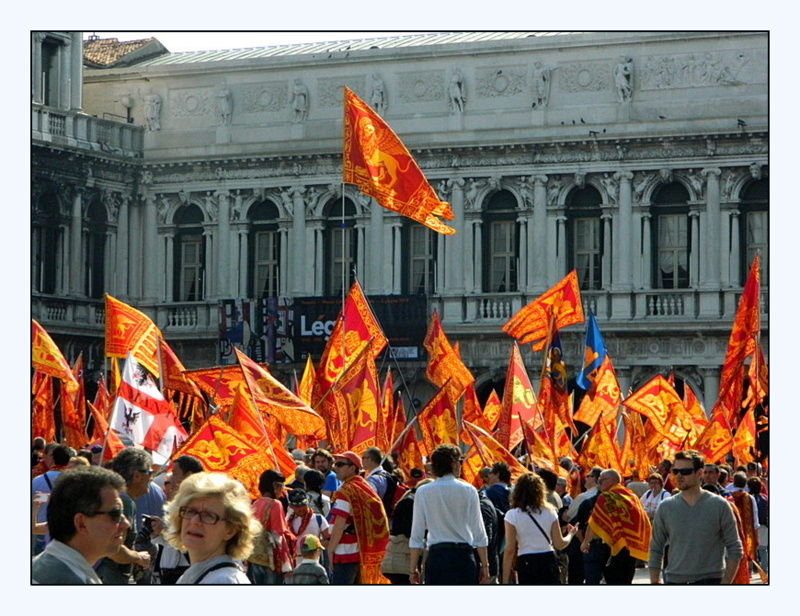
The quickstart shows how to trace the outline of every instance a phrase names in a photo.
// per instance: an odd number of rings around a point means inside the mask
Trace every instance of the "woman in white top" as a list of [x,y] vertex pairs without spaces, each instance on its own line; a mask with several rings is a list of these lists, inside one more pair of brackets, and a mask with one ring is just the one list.
[[526,473],[517,480],[510,497],[511,508],[505,515],[505,532],[506,546],[503,559],[503,584],[511,583],[512,570],[516,572],[518,584],[533,585],[560,584],[560,576],[554,548],[560,550],[565,549],[577,531],[572,525],[566,525],[567,535],[562,536],[556,510],[546,501],[546,488],[541,478],[534,473]]
[[651,488],[643,494],[640,499],[646,514],[652,523],[657,507],[660,503],[671,495],[668,491],[663,489],[663,479],[658,473],[654,473],[648,476],[648,483]]
[[178,580],[176,584],[251,584],[240,563],[252,553],[254,537],[261,531],[261,526],[253,515],[247,491],[241,483],[222,473],[193,473],[182,481],[175,497],[166,505],[165,510],[168,526],[164,538],[176,549],[188,552],[191,565]]

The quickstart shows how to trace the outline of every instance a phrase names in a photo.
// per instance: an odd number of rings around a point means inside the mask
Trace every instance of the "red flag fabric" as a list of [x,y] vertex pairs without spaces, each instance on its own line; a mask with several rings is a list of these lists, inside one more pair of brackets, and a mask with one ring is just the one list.
[[339,390],[346,403],[350,420],[350,436],[348,450],[360,455],[369,447],[377,446],[377,441],[379,417],[379,395],[376,368],[372,354],[364,353],[358,361],[359,368],[353,370],[353,377],[342,383]]
[[471,438],[471,443],[478,451],[484,466],[491,467],[494,462],[502,461],[508,464],[511,475],[512,483],[516,481],[520,476],[528,471],[513,455],[510,451],[485,431],[478,426],[469,422],[463,421],[464,426]]
[[298,388],[297,395],[303,402],[310,406],[312,403],[312,396],[315,372],[310,353],[307,357],[307,361]]
[[381,391],[378,412],[379,419],[376,431],[377,446],[381,451],[386,452],[393,443],[391,439],[394,421],[395,410],[394,399],[394,389],[391,368],[388,368],[386,376]]
[[676,444],[680,444],[686,433],[676,434],[671,430],[672,424],[669,420],[670,413],[676,412],[678,417],[688,416],[682,401],[673,388],[663,376],[658,374],[623,401],[623,405],[641,414],[653,422],[653,427],[662,435]]
[[43,373],[59,379],[63,382],[67,392],[74,394],[80,387],[69,365],[63,355],[49,335],[39,323],[32,319],[32,364],[33,368]]
[[731,450],[733,443],[733,439],[730,426],[724,412],[718,411],[712,414],[708,425],[693,445],[694,449],[703,454],[707,463],[715,463],[723,460],[727,453]]
[[517,339],[520,344],[533,343],[533,351],[544,349],[550,326],[551,314],[554,318],[554,329],[557,330],[572,324],[584,322],[584,318],[576,270],[573,270],[565,277],[549,290],[522,308],[503,325],[502,330],[511,336]]
[[43,372],[37,370],[34,374],[32,388],[33,401],[32,402],[32,431],[31,435],[33,438],[40,437],[44,438],[48,442],[55,442],[54,396],[52,376]]
[[648,557],[651,529],[651,525],[639,498],[632,492],[621,485],[616,485],[600,493],[588,522],[589,527],[610,547],[612,556],[617,555],[622,549],[627,547],[630,553],[634,558],[647,561]]
[[[406,477],[410,477],[411,470],[415,468],[420,469],[424,468],[422,456],[414,427],[412,426],[405,433],[399,443],[389,453],[394,452],[398,452],[397,464],[404,473]],[[400,438],[399,434],[394,438]]]
[[105,299],[105,356],[124,358],[129,351],[136,361],[157,378],[159,377],[158,352],[158,341],[162,336],[160,331],[148,316],[129,305],[106,294]]
[[101,413],[107,421],[111,409],[112,399],[106,387],[105,378],[102,374],[98,380],[98,388],[93,402],[95,409]]
[[104,448],[103,453],[103,463],[112,460],[125,446],[114,432],[109,429],[108,421],[99,408],[97,408],[93,403],[86,402],[94,421],[93,437],[92,445],[97,445]]
[[163,373],[162,383],[165,390],[179,391],[202,399],[202,395],[196,384],[185,375],[186,370],[184,366],[177,356],[165,340],[159,338]]
[[61,415],[64,432],[64,440],[67,445],[77,450],[85,446],[87,442],[86,425],[86,402],[84,388],[84,366],[82,352],[73,364],[72,371],[79,386],[77,391],[73,394],[64,391],[61,396]]
[[610,356],[606,354],[589,389],[584,396],[573,419],[593,427],[600,420],[607,425],[615,423],[621,399],[621,394]]
[[502,403],[496,391],[492,389],[489,394],[483,408],[483,414],[488,426],[488,431],[491,432],[496,429],[502,410]]
[[459,356],[450,344],[443,330],[435,309],[431,316],[427,333],[423,342],[423,346],[428,354],[428,360],[426,368],[426,378],[438,387],[442,387],[446,381],[450,381],[451,398],[455,401],[459,398],[467,387],[474,382],[474,377],[464,364]]
[[501,412],[497,425],[497,440],[505,448],[511,450],[523,439],[521,422],[527,422],[535,430],[541,426],[541,418],[538,409],[535,395],[520,354],[518,346],[515,341],[512,346],[506,375]]
[[388,125],[365,103],[349,89],[344,87],[343,182],[357,185],[360,191],[376,200],[381,206],[406,216],[442,234],[454,234],[454,230],[443,223],[437,216],[452,220],[453,214],[448,203],[440,201],[408,150]]
[[756,428],[753,410],[749,408],[744,414],[734,434],[732,448],[734,457],[737,465],[745,465],[756,460],[754,454],[756,443]]
[[455,410],[446,386],[439,389],[421,411],[418,415],[417,420],[422,437],[421,448],[424,455],[429,457],[437,446],[444,444],[458,444],[458,439]]

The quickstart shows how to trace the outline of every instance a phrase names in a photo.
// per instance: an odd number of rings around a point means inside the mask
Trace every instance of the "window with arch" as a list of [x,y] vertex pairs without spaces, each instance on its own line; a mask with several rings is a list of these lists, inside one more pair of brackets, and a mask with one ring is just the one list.
[[740,225],[741,262],[740,267],[741,285],[745,282],[751,264],[756,254],[760,254],[760,270],[762,286],[768,286],[768,249],[769,243],[768,226],[769,185],[767,180],[761,179],[750,183],[742,192],[740,210],[742,215]]
[[489,293],[516,292],[518,287],[519,243],[519,227],[517,223],[518,205],[516,197],[509,190],[498,190],[487,199],[483,216],[482,250],[489,257],[483,261],[483,291]]
[[661,186],[654,197],[652,203],[653,222],[652,227],[653,263],[655,288],[664,289],[688,288],[690,283],[689,269],[690,243],[689,209],[688,202],[690,197],[687,189],[679,181]]
[[601,216],[601,208],[602,198],[598,190],[591,185],[583,188],[575,188],[568,194],[565,202],[568,221],[566,238],[568,263],[567,269],[576,271],[581,290],[600,290],[603,286],[602,273],[603,227]]
[[437,241],[438,234],[427,227],[413,221],[404,221],[403,235],[404,241],[403,254],[407,256],[403,264],[405,271],[402,277],[403,281],[402,292],[406,294],[432,294],[435,290],[435,276]]
[[85,225],[86,252],[85,257],[85,286],[84,291],[87,297],[97,299],[102,299],[105,289],[105,262],[107,227],[107,217],[106,210],[100,198],[94,198],[89,205]]
[[31,264],[32,270],[32,290],[47,294],[53,294],[57,292],[57,284],[60,267],[59,258],[60,245],[62,240],[61,224],[64,220],[60,212],[59,199],[55,191],[46,191],[38,199],[34,205],[34,210],[32,220],[32,240],[31,244],[32,254]]
[[205,264],[205,248],[203,230],[203,213],[197,205],[189,204],[181,207],[176,213],[174,219],[175,228],[174,255],[175,271],[173,292],[176,301],[200,301],[204,298]]
[[256,203],[250,208],[248,216],[251,224],[249,264],[252,274],[249,281],[248,296],[255,298],[277,297],[279,292],[280,264],[280,233],[278,225],[279,211],[276,205],[269,200]]
[[325,228],[325,275],[324,294],[338,296],[342,294],[343,287],[347,291],[354,280],[354,275],[353,271],[356,264],[358,238],[355,227],[357,209],[349,197],[331,199],[326,205],[324,210],[326,219]]

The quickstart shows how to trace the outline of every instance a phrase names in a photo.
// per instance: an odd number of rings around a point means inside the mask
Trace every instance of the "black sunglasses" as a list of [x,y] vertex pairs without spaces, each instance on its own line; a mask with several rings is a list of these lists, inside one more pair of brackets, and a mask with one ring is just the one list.
[[338,467],[349,466],[354,466],[352,463],[343,461],[338,461],[334,463],[334,466],[338,468]]
[[119,507],[106,511],[96,511],[85,515],[92,517],[98,515],[108,515],[111,520],[115,523],[119,523],[123,516],[123,509]]
[[693,474],[697,472],[694,468],[687,468],[677,469],[673,468],[671,471],[673,475],[679,475],[688,476]]

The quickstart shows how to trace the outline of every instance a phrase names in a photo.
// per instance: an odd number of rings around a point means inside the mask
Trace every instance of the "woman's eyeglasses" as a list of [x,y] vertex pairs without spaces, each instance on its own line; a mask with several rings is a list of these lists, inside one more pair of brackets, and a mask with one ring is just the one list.
[[96,511],[85,515],[92,517],[98,515],[108,515],[111,520],[115,523],[119,523],[123,517],[123,509],[119,507],[106,511]]
[[200,521],[204,524],[213,525],[222,520],[226,519],[210,511],[204,510],[200,510],[190,507],[181,507],[179,511],[180,518],[189,520],[194,518],[195,516],[199,516]]

